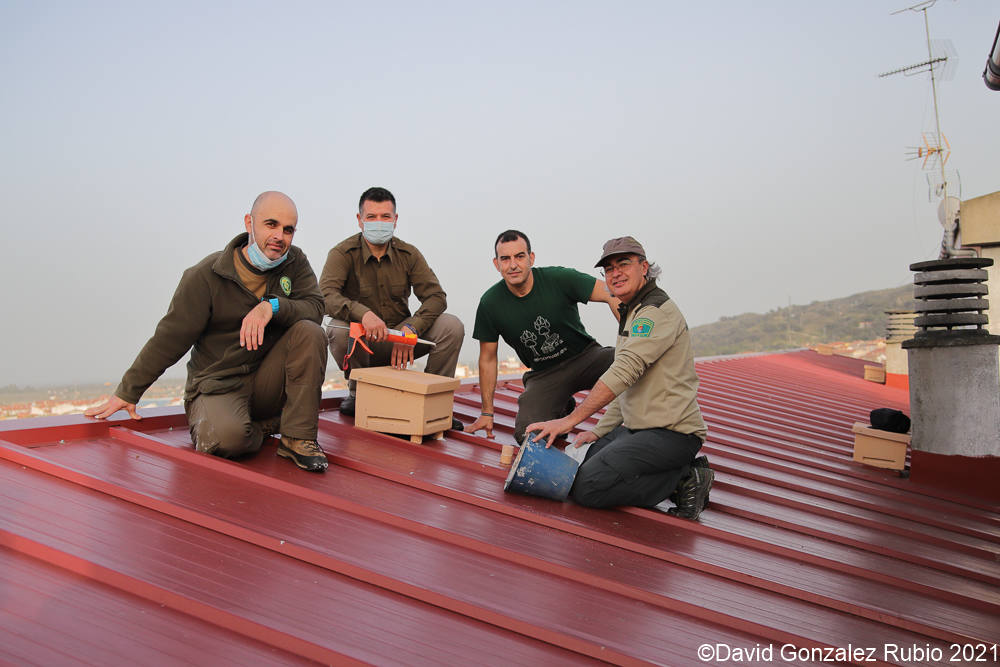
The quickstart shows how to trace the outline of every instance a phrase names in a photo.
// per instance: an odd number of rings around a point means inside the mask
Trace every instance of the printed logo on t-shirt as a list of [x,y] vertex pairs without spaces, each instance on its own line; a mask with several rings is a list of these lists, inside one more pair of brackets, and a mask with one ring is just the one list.
[[532,353],[534,362],[542,361],[553,358],[563,352],[567,348],[557,349],[564,344],[560,335],[551,331],[551,323],[540,314],[533,322],[535,331],[525,329],[520,336],[520,340]]
[[631,335],[637,337],[647,337],[650,335],[654,325],[653,321],[647,318],[638,318],[632,322],[630,329]]
[[292,286],[291,279],[287,276],[282,276],[279,281],[280,286],[286,296],[290,295]]

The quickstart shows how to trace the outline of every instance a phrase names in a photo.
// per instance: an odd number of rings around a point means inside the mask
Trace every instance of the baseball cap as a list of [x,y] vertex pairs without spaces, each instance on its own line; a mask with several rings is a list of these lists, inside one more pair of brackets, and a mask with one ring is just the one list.
[[630,236],[615,238],[608,241],[604,244],[602,254],[594,268],[601,267],[606,259],[611,256],[621,254],[636,254],[645,258],[646,254],[642,246],[637,240]]

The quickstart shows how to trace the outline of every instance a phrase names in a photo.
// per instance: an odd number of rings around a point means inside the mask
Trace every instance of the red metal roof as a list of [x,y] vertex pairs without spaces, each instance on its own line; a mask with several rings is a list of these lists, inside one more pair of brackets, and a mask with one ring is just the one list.
[[[0,660],[23,664],[295,664],[302,663],[451,664],[555,664],[606,661],[623,664],[700,665],[699,645],[774,651],[773,662],[814,663],[843,650],[873,649],[879,661],[936,665],[955,653],[948,645],[1000,642],[1000,508],[853,462],[851,425],[877,407],[907,408],[907,392],[862,380],[864,362],[803,352],[739,358],[699,361],[700,401],[710,432],[704,449],[717,473],[710,506],[697,524],[647,509],[594,510],[534,497],[504,494],[499,448],[511,439],[519,382],[502,382],[496,394],[496,439],[449,431],[445,440],[421,443],[357,429],[334,409],[339,398],[325,398],[319,438],[332,463],[326,475],[304,473],[275,455],[273,441],[252,458],[233,463],[192,452],[183,413],[176,408],[152,410],[145,420],[101,423],[75,417],[0,422]],[[468,424],[479,411],[478,387],[465,383],[456,394],[455,413]]]

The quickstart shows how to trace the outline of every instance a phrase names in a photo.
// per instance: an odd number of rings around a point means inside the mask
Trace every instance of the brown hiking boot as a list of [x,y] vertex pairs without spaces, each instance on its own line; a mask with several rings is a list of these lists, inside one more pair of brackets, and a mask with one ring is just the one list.
[[291,459],[299,467],[307,471],[324,472],[328,467],[328,462],[324,452],[315,440],[304,440],[287,437],[282,437],[276,452],[278,456]]

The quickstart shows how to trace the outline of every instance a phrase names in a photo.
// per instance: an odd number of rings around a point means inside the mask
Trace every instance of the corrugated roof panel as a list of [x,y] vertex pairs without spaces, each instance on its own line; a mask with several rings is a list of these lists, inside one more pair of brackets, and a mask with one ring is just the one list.
[[[319,436],[332,464],[326,475],[306,474],[275,455],[272,441],[256,456],[234,463],[194,453],[181,411],[162,409],[140,422],[95,423],[76,417],[0,424],[0,556],[8,565],[0,576],[0,598],[49,612],[35,616],[6,613],[0,659],[47,662],[63,650],[81,664],[105,664],[118,658],[179,664],[224,646],[229,660],[243,664],[358,661],[379,664],[553,664],[600,660],[624,664],[699,664],[699,645],[835,647],[886,645],[947,650],[949,643],[1000,641],[1000,515],[993,504],[928,487],[852,461],[853,424],[875,407],[907,408],[907,393],[862,380],[864,362],[801,352],[699,362],[700,399],[710,431],[705,449],[717,473],[711,506],[695,524],[648,509],[593,510],[538,498],[505,494],[498,449],[511,438],[521,384],[501,381],[496,398],[496,438],[449,431],[444,440],[419,443],[357,429],[326,399]],[[478,389],[465,383],[456,394],[455,414],[469,424],[479,412]],[[205,628],[197,642],[175,641],[191,628]],[[82,604],[96,609],[86,620],[71,612]],[[816,655],[796,654],[796,662],[819,662]],[[934,664],[917,653],[905,664]],[[66,587],[74,592],[65,600],[49,600]],[[128,640],[114,639],[114,617]],[[60,643],[43,640],[58,631]]]

